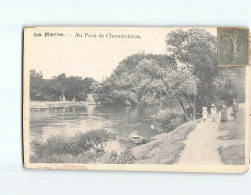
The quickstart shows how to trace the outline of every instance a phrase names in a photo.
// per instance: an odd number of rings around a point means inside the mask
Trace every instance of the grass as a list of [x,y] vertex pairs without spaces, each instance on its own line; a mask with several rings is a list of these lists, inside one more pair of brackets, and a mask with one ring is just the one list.
[[96,155],[92,153],[87,154],[87,153],[85,154],[79,154],[75,156],[71,154],[59,154],[61,155],[55,154],[45,154],[41,156],[33,155],[31,155],[30,160],[31,163],[88,163],[93,162],[94,164],[96,157]]
[[[245,114],[244,110],[240,110],[238,114],[238,118],[236,122],[232,120],[225,123],[221,123],[219,126],[219,131],[222,131],[226,133],[225,135],[217,137],[219,138],[217,139],[224,140],[223,142],[227,142],[227,140],[235,140],[240,141],[244,143],[245,135]],[[245,164],[245,145],[243,144],[236,145],[230,145],[226,147],[220,146],[218,149],[219,154],[223,163],[229,165],[241,165]]]
[[224,164],[231,165],[241,165],[245,164],[245,145],[234,145],[226,147],[220,146],[218,149],[218,151],[221,157],[221,159]]
[[176,129],[169,133],[165,133],[158,135],[154,137],[155,139],[148,143],[137,147],[133,149],[133,153],[136,158],[139,159],[136,163],[141,164],[172,164],[178,161],[180,156],[180,153],[184,150],[185,146],[186,145],[182,142],[186,139],[190,132],[194,130],[197,124],[196,122],[188,122],[176,128]]
[[229,121],[225,123],[220,123],[219,127],[219,131],[226,131],[226,135],[222,136],[219,136],[218,139],[225,140],[233,140],[235,139],[240,140],[244,140],[245,136],[245,115],[244,111],[240,111],[239,113],[238,120],[236,121]]

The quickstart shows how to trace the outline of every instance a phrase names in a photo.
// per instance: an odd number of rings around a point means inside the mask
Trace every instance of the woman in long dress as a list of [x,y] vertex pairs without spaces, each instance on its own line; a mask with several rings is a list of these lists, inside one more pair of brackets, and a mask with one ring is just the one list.
[[221,118],[221,122],[227,122],[228,121],[227,114],[227,106],[223,103],[222,104]]

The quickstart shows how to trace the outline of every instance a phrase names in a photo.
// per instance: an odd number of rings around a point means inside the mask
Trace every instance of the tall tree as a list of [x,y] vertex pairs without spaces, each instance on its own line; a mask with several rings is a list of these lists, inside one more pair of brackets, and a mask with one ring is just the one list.
[[[105,103],[114,104],[123,104],[126,102],[130,102],[130,104],[135,105],[143,102],[149,104],[153,103],[152,98],[148,98],[146,94],[145,95],[140,86],[142,81],[142,83],[147,82],[147,78],[158,79],[158,75],[150,75],[151,73],[155,74],[155,66],[157,63],[156,69],[174,69],[176,63],[173,57],[165,55],[148,54],[142,53],[138,53],[130,56],[120,62],[118,66],[114,71],[111,76],[106,79],[97,87],[96,91],[99,95],[101,102]],[[156,97],[155,102],[159,102],[157,95],[153,95]],[[148,83],[152,81],[150,79]],[[148,67],[143,67],[146,65]]]
[[191,29],[187,30],[179,30],[173,31],[167,35],[167,39],[166,39],[168,54],[174,57],[178,61],[185,65],[187,70],[194,75],[199,79],[198,92],[199,96],[198,97],[200,103],[204,104],[212,98],[212,84],[214,79],[218,72],[217,62],[216,37],[212,35],[204,29]]
[[139,85],[139,89],[142,94],[142,100],[148,104],[157,104],[161,103],[166,96],[176,98],[180,104],[180,105],[184,112],[186,119],[188,118],[186,111],[186,103],[191,104],[193,101],[193,97],[198,92],[194,90],[195,86],[195,81],[196,77],[192,75],[189,71],[179,71],[171,69],[167,69],[160,66],[155,60],[151,60],[143,59],[140,63],[136,70],[137,70],[137,75],[140,81]]
[[184,114],[187,120],[188,120],[185,104],[186,103],[190,105],[190,107],[192,107],[191,103],[194,101],[193,97],[197,95],[196,81],[196,77],[191,74],[190,72],[186,71],[172,71],[168,72],[165,79],[164,80],[165,85],[167,89],[167,94],[172,97],[176,97],[182,108],[184,112]]
[[43,80],[43,76],[41,71],[39,72],[38,72],[34,69],[32,70],[30,70],[30,99],[33,100],[42,100],[43,96],[42,88],[43,82],[42,84]]

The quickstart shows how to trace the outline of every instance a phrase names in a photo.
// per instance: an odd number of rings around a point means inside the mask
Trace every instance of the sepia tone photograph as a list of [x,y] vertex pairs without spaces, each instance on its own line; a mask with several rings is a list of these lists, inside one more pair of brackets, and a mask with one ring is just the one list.
[[187,1],[177,0],[126,0],[87,0],[83,1],[53,0],[0,0],[0,63],[1,67],[0,98],[1,111],[0,134],[0,194],[72,195],[113,195],[152,195],[159,194],[182,195],[239,195],[250,194],[251,188],[250,156],[251,98],[251,46],[250,35],[251,1],[247,0],[230,1],[226,0],[191,0]]
[[[248,61],[248,45],[249,33],[246,38],[242,31],[212,28],[188,28],[114,27],[40,27],[36,28],[24,28],[24,65],[23,112],[24,122],[23,131],[25,168],[36,168],[111,170],[221,172],[246,172],[249,166],[249,109],[249,94],[248,90],[250,70],[248,66],[237,66]],[[221,34],[221,50],[219,50],[218,38]],[[225,67],[219,66],[218,56],[222,57],[221,62]]]

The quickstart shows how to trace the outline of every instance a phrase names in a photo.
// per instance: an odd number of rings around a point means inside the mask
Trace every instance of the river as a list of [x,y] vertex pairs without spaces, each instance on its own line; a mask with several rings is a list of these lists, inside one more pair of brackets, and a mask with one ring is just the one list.
[[142,136],[149,138],[157,134],[157,130],[150,128],[153,123],[151,115],[157,112],[160,108],[140,107],[110,106],[100,105],[89,105],[82,107],[74,107],[66,109],[46,109],[35,111],[30,112],[30,136],[31,140],[45,141],[52,135],[74,136],[78,132],[84,133],[90,130],[99,129],[104,129],[114,133],[116,135],[117,147],[125,148],[134,146],[134,144],[129,141],[128,137],[134,129],[138,131]]

